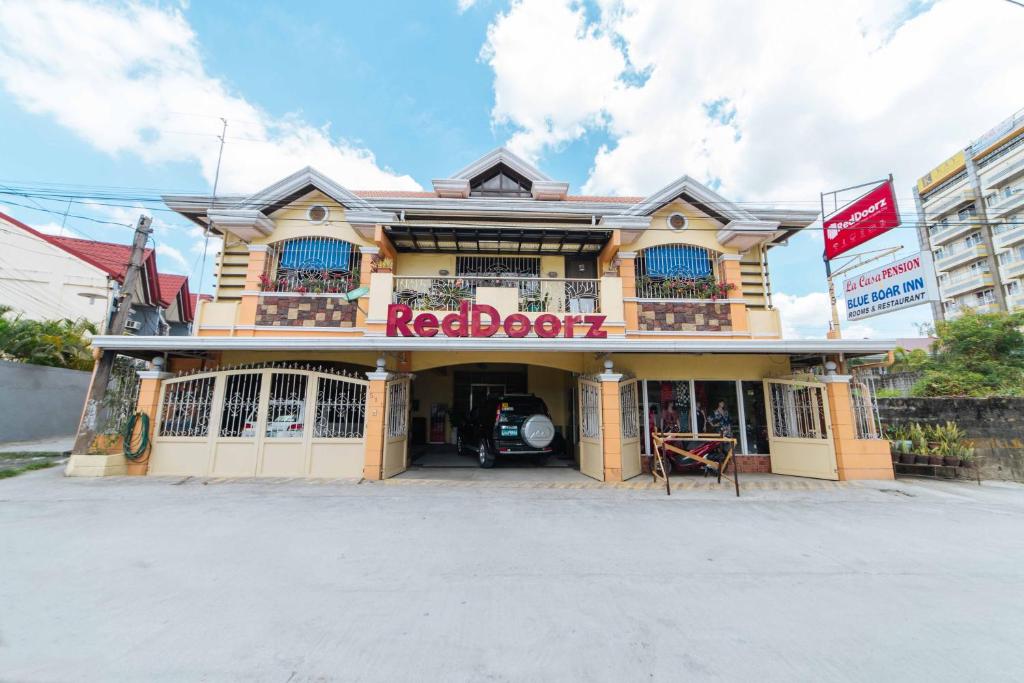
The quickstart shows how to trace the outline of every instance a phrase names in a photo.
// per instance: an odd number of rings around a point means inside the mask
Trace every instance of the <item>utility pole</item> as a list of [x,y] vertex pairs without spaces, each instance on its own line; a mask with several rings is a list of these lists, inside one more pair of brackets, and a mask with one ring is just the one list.
[[[151,226],[152,218],[141,214],[137,222],[128,267],[116,300],[116,311],[108,323],[105,331],[106,335],[118,335],[123,334],[130,315],[136,289],[141,275],[146,244],[152,232]],[[73,450],[74,454],[86,454],[95,436],[96,422],[98,410],[105,396],[116,356],[114,351],[105,350],[95,365],[88,395]]]

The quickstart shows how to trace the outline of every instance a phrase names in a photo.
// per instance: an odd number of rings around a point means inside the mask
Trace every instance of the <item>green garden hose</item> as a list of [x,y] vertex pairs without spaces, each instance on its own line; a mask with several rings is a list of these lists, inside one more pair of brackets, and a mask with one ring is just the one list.
[[[123,435],[123,452],[126,458],[133,461],[141,459],[146,453],[150,446],[150,421],[149,417],[146,413],[136,412],[129,420],[125,428]],[[134,437],[136,424],[141,418],[141,427],[137,447],[133,448],[132,442]]]

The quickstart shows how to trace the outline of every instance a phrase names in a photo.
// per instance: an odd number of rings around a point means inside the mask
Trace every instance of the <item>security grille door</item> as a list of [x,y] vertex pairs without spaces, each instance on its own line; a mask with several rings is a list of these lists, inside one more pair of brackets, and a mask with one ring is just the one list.
[[580,460],[580,471],[584,474],[600,481],[604,481],[604,463],[601,418],[601,386],[599,382],[580,377],[578,385],[579,442]]
[[829,406],[824,384],[803,381],[770,379],[763,382],[767,406],[771,465],[773,473],[822,479],[837,480],[838,476],[834,446],[831,432]]
[[410,418],[410,379],[407,375],[387,381],[385,427],[382,478],[388,478],[407,470],[408,435]]
[[619,385],[620,405],[621,447],[621,474],[623,481],[641,474],[640,447],[641,430],[638,381],[635,379],[623,380]]

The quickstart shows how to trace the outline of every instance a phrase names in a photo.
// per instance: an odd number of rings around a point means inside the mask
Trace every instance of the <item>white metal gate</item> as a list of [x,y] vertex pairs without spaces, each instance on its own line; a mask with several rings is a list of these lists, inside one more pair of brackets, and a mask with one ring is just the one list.
[[580,472],[600,481],[604,481],[604,465],[601,417],[601,386],[599,382],[581,377],[578,382],[578,395]]
[[623,480],[639,475],[641,471],[640,453],[641,447],[641,430],[638,382],[636,378],[620,381],[619,387],[621,431],[621,475]]
[[362,475],[368,381],[342,372],[295,367],[253,367],[194,373],[165,381],[162,385],[149,468],[150,474],[180,474],[222,476],[358,477]]
[[769,417],[768,421],[771,465],[773,473],[824,479],[838,480],[838,474],[834,446],[830,424],[830,411],[825,384],[803,381],[770,379],[763,382]]
[[408,438],[410,415],[410,376],[401,376],[387,381],[383,455],[382,466],[382,478],[388,478],[407,470]]

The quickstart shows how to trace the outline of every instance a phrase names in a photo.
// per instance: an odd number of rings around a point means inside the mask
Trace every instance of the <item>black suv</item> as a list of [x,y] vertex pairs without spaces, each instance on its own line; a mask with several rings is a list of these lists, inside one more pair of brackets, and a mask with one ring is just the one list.
[[458,447],[460,452],[476,448],[480,466],[484,468],[493,467],[498,456],[531,456],[535,463],[542,466],[554,449],[555,431],[546,405],[542,399],[532,394],[506,394],[487,397],[480,406],[472,409],[468,418],[458,431]]

